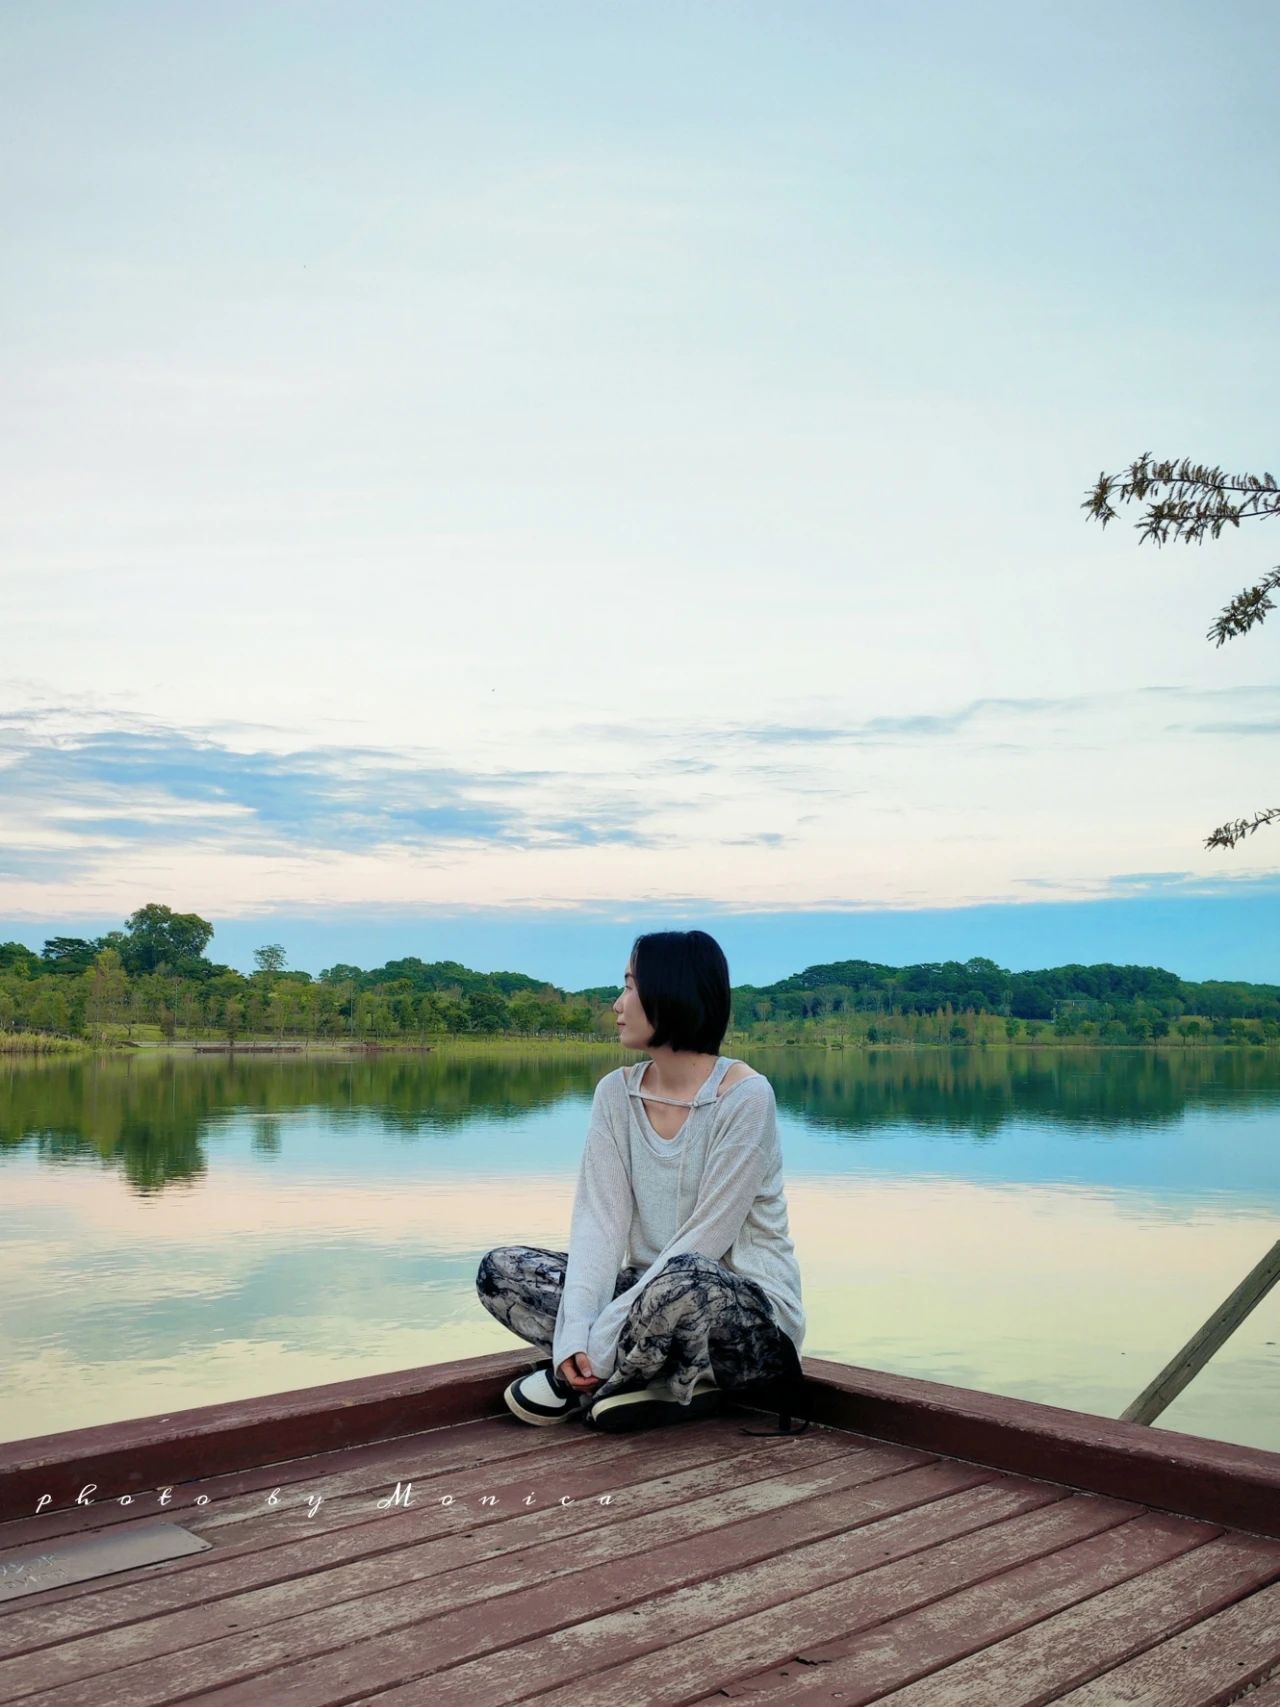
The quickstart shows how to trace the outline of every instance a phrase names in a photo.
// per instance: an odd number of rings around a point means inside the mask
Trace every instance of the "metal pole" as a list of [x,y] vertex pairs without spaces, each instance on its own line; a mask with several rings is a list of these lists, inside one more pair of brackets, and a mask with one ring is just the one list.
[[1171,1403],[1280,1279],[1280,1240],[1270,1250],[1149,1385],[1121,1414],[1121,1419],[1147,1425]]

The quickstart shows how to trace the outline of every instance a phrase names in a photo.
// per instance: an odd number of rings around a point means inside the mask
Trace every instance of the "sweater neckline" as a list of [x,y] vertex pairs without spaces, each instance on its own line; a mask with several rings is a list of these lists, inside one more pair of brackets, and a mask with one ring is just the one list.
[[642,1131],[651,1142],[667,1151],[681,1144],[688,1132],[696,1109],[715,1101],[720,1081],[735,1059],[720,1055],[708,1076],[691,1101],[654,1096],[653,1100],[689,1109],[686,1117],[677,1132],[669,1139],[657,1132],[649,1118],[640,1086],[650,1062],[646,1060],[638,1064],[633,1080],[628,1086],[630,1096],[635,1098]]

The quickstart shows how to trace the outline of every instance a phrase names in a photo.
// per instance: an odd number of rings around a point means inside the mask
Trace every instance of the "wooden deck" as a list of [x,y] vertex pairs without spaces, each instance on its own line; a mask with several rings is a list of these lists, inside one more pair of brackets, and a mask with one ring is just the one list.
[[[0,1700],[42,1707],[141,1707],[188,1700],[309,1707],[375,1702],[381,1707],[503,1707],[515,1701],[582,1707],[699,1703],[882,1703],[889,1707],[1094,1707],[1280,1706],[1280,1456],[806,1359],[819,1422],[800,1438],[751,1438],[740,1430],[774,1423],[746,1410],[631,1437],[599,1437],[575,1424],[532,1430],[501,1411],[501,1389],[530,1359],[505,1355],[0,1446],[0,1593],[75,1567],[82,1551],[112,1573],[0,1601]],[[114,1570],[111,1549],[173,1534],[202,1551],[154,1564]]]

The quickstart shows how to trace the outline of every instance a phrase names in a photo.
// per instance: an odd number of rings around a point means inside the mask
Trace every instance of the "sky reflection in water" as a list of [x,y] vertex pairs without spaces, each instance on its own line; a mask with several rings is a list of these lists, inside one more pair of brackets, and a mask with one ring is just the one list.
[[[136,1062],[6,1071],[0,1104],[0,1274],[10,1306],[0,1348],[10,1374],[0,1424],[5,1439],[411,1367],[519,1344],[481,1310],[472,1290],[478,1256],[493,1244],[524,1241],[563,1249],[592,1085],[619,1057],[444,1056],[392,1063]],[[752,1059],[775,1083],[809,1326],[804,1353],[1115,1416],[1271,1245],[1280,1219],[1280,1059],[1266,1055],[841,1054],[817,1059],[791,1051]],[[1168,1428],[1280,1449],[1280,1288],[1274,1292],[1160,1420]]]

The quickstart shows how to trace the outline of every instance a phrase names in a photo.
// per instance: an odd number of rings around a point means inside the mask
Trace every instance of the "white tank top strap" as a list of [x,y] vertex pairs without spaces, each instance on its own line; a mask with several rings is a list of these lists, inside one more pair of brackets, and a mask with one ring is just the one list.
[[720,1081],[730,1066],[734,1064],[733,1058],[719,1056],[714,1068],[694,1099],[676,1099],[661,1096],[651,1092],[640,1092],[640,1083],[649,1062],[640,1063],[633,1083],[628,1086],[631,1095],[641,1096],[642,1100],[689,1108],[697,1107],[715,1099]]

